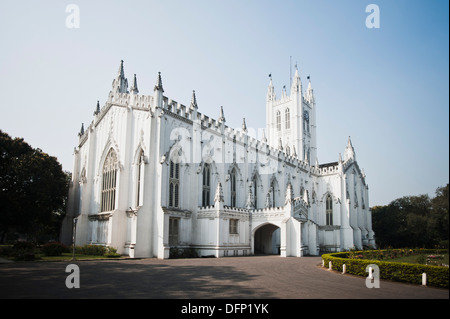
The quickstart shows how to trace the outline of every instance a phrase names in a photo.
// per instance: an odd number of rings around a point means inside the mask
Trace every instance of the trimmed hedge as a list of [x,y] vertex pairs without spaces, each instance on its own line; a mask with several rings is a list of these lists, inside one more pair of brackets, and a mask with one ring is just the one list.
[[[331,260],[333,270],[342,271],[344,263],[346,266],[346,273],[361,276],[367,276],[366,267],[370,264],[374,264],[378,265],[380,272],[380,279],[385,279],[395,281],[422,284],[422,274],[426,272],[427,278],[427,285],[436,287],[449,288],[449,267],[414,264],[391,262],[369,259],[352,259],[348,258],[350,252],[341,252],[321,255],[326,268]],[[370,251],[358,251],[351,254],[358,253],[362,254],[366,253],[370,253]],[[424,250],[420,250],[420,253],[427,253],[428,251]],[[436,250],[429,250],[435,254]]]

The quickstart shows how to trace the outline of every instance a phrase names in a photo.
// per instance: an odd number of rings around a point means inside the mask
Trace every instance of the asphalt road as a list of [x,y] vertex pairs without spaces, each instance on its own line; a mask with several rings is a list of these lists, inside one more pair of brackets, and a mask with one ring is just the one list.
[[[223,298],[230,299],[449,299],[449,290],[380,280],[380,288],[366,288],[365,278],[329,271],[319,266],[321,262],[321,257],[285,258],[277,256],[250,256],[244,257],[182,259],[167,260],[149,259],[60,262],[24,262],[0,264],[0,299],[49,298],[124,299],[219,299]],[[65,272],[68,264],[76,264],[79,269],[79,288],[67,288],[66,279],[76,273]]]

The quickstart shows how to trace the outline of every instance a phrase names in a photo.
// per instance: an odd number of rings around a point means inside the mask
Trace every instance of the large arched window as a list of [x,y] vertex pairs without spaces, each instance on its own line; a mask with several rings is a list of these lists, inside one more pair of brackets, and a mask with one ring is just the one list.
[[205,164],[203,170],[203,179],[202,186],[203,184],[202,195],[202,206],[209,206],[210,204],[210,166],[209,164]]
[[116,188],[117,178],[118,164],[117,155],[115,151],[111,148],[106,157],[103,167],[102,181],[101,202],[101,212],[111,211],[115,209]]
[[231,201],[230,206],[232,207],[236,207],[236,172],[235,168],[233,168],[230,175],[230,185],[231,197]]
[[285,127],[286,129],[290,129],[290,112],[289,108],[286,108],[285,113]]
[[281,115],[280,111],[277,111],[276,116],[276,121],[277,131],[281,131]]
[[173,160],[170,160],[169,171],[169,207],[179,208],[179,189],[180,185],[179,174],[179,163],[174,163]]
[[333,212],[332,201],[332,197],[328,194],[326,198],[326,225],[333,225]]

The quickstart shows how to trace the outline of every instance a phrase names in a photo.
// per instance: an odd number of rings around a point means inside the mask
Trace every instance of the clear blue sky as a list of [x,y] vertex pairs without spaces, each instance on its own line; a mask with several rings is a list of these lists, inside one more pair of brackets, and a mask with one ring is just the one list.
[[[293,64],[297,63],[304,88],[310,74],[317,101],[318,163],[337,161],[351,135],[358,163],[365,171],[369,188],[370,206],[387,204],[394,199],[407,195],[434,194],[436,188],[449,182],[449,2],[442,0],[393,0],[299,1],[236,0],[222,1],[205,0],[173,1],[16,1],[2,0],[0,4],[0,29],[1,39],[0,62],[0,92],[1,98],[0,129],[15,137],[22,137],[29,143],[58,158],[65,170],[72,171],[72,155],[81,123],[90,124],[97,100],[105,102],[121,60],[125,61],[125,72],[131,86],[133,74],[137,74],[140,93],[152,95],[157,73],[161,72],[166,96],[186,105],[190,102],[192,90],[196,90],[200,112],[217,119],[222,104],[228,126],[239,127],[244,116],[248,126],[257,129],[265,126],[265,99],[268,83],[268,73],[272,75],[278,97],[284,84],[289,88],[290,56]],[[380,10],[380,29],[366,28],[366,5],[376,3]],[[71,3],[78,5],[80,12],[80,28],[70,29],[66,27],[66,6]]]

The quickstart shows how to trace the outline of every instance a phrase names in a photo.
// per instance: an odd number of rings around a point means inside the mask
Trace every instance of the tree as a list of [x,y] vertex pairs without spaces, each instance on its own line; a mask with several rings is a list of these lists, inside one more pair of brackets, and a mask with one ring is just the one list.
[[376,235],[377,243],[378,247],[392,247],[396,248],[405,247],[427,247],[432,248],[439,245],[448,247],[448,210],[449,205],[448,198],[448,186],[438,188],[436,192],[436,198],[430,199],[428,195],[411,196],[407,196],[393,200],[389,205],[372,207],[373,229]]
[[0,130],[0,242],[4,241],[6,234],[13,231],[25,234],[34,239],[51,225],[58,221],[58,213],[63,212],[68,190],[67,175],[62,169],[56,158],[48,155],[38,148],[34,149],[21,138],[13,138]]

